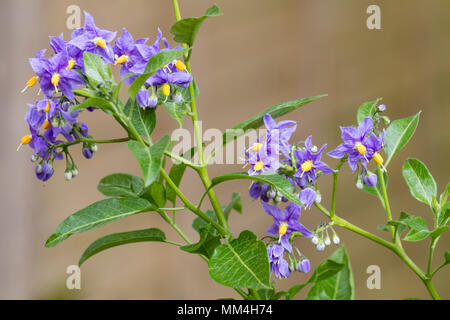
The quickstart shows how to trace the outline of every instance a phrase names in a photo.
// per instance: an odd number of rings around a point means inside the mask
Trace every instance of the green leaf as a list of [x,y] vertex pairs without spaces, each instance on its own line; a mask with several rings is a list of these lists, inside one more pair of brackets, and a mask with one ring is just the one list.
[[164,233],[160,230],[156,228],[151,228],[149,229],[140,230],[118,233],[113,234],[102,237],[93,242],[84,252],[81,257],[78,263],[80,267],[86,260],[104,250],[114,247],[126,244],[141,242],[165,242],[166,238]]
[[[400,215],[400,216],[399,220],[393,220],[388,222],[388,225],[390,225],[394,226],[395,231],[398,237],[401,237],[402,233],[410,226],[408,224],[410,220],[414,218],[415,217],[411,215],[403,211],[402,211]],[[390,232],[390,228],[386,230]]]
[[150,76],[157,71],[172,61],[182,56],[187,53],[191,49],[175,49],[169,50],[161,51],[152,56],[147,63],[146,68],[143,74],[137,77],[137,78],[131,85],[129,89],[129,93],[130,99],[134,102],[136,98],[138,92],[142,87]]
[[144,179],[144,187],[147,187],[153,183],[156,179],[158,177],[159,171],[162,165],[162,161],[163,155],[170,141],[169,136],[165,136],[160,140],[154,144],[150,147],[145,147],[137,141],[132,140],[128,142],[128,146],[135,156],[140,166],[143,173]]
[[[363,188],[362,190],[366,192],[379,198],[384,208],[384,202],[381,184],[381,181],[380,176],[378,171],[375,172],[375,173],[377,177],[377,185],[373,186],[369,186],[364,183],[363,184]],[[387,189],[388,183],[388,177],[387,172],[383,170],[383,175],[386,186],[386,190]]]
[[330,257],[320,263],[316,268],[313,274],[309,280],[305,283],[292,286],[288,291],[286,298],[288,300],[292,300],[298,292],[309,284],[315,283],[319,281],[323,281],[333,276],[342,270],[346,265],[342,262],[338,262],[335,256],[337,252],[341,250],[346,250],[341,247]]
[[393,121],[387,129],[384,140],[384,149],[387,155],[387,159],[385,164],[386,168],[387,166],[395,154],[396,154],[406,145],[413,135],[416,129],[418,124],[421,111],[418,112],[418,113],[410,117]]
[[150,140],[151,133],[152,133],[156,125],[156,117],[155,108],[141,108],[136,101],[132,102],[130,98],[125,105],[123,109],[124,114],[129,118],[139,134],[144,135]]
[[81,89],[74,89],[73,92],[75,95],[87,98],[94,98],[96,97],[95,92],[88,88],[83,88]]
[[213,178],[212,181],[211,188],[223,182],[233,180],[251,180],[259,182],[264,182],[275,188],[284,196],[289,200],[298,204],[302,205],[298,198],[298,195],[293,193],[293,188],[289,181],[283,177],[279,175],[267,172],[259,175],[249,176],[247,173],[241,172],[226,174]]
[[424,239],[429,235],[430,235],[430,230],[429,232],[428,227],[425,221],[422,217],[415,217],[408,220],[407,225],[411,230],[409,232],[402,240],[414,242],[423,240]]
[[187,108],[185,103],[166,102],[165,104],[164,102],[164,107],[171,117],[176,120],[179,124],[180,128],[183,126],[184,122],[184,117],[186,116],[187,112]]
[[450,183],[448,183],[444,191],[440,196],[439,203],[441,207],[445,205],[447,202],[448,197],[450,193]]
[[450,202],[447,202],[440,210],[438,217],[438,224],[439,226],[443,226],[448,224],[450,220]]
[[113,198],[111,199],[106,199],[96,202],[81,210],[80,210],[66,218],[56,229],[53,234],[49,237],[45,245],[47,247],[52,247],[63,241],[73,234],[87,231],[99,227],[116,220],[132,215],[149,210],[151,205],[146,200],[138,198],[123,198],[119,199]]
[[165,207],[166,201],[166,194],[165,189],[162,183],[155,181],[150,186],[148,191],[155,204],[160,208],[161,208]]
[[411,193],[417,200],[427,204],[431,207],[432,205],[432,200],[433,196],[436,197],[437,189],[436,183],[434,179],[430,173],[425,165],[420,161],[416,159],[410,158],[405,161],[403,166],[402,171],[404,178],[409,188]]
[[200,238],[199,242],[194,244],[186,245],[179,248],[182,250],[191,253],[201,254],[207,257],[211,257],[214,252],[215,248],[221,244],[220,241],[221,237],[220,237],[212,226],[213,225],[207,225],[205,226],[201,226],[199,230]]
[[379,98],[374,101],[362,103],[357,112],[357,122],[359,126],[362,122],[363,122],[366,117],[372,117],[376,114],[377,110],[377,105],[381,98]]
[[449,227],[445,225],[446,226],[439,227],[434,230],[430,233],[430,236],[433,240],[439,237],[448,230]]
[[263,125],[263,119],[264,115],[269,114],[275,119],[295,110],[304,105],[314,101],[322,97],[328,96],[326,94],[322,95],[318,95],[313,97],[300,99],[282,103],[274,106],[262,112],[254,117],[235,126],[231,129],[226,130],[223,136],[223,146],[233,141],[239,137],[245,134],[245,130],[256,129]]
[[101,57],[95,54],[85,51],[83,54],[85,74],[89,80],[94,86],[100,83],[104,83],[108,81],[112,81],[112,74],[110,69],[105,63]]
[[89,107],[97,107],[99,108],[106,113],[110,114],[114,112],[115,110],[114,106],[108,101],[102,98],[95,97],[93,98],[88,98],[81,103],[76,105],[72,105],[71,107],[71,111],[73,111],[85,109]]
[[221,14],[219,7],[215,4],[207,10],[204,16],[198,17],[185,18],[178,21],[171,27],[170,31],[174,36],[174,41],[180,43],[184,43],[191,47],[192,47],[196,36],[204,20],[209,17],[213,17],[220,16]]
[[243,231],[238,238],[219,246],[215,249],[214,253],[209,261],[209,271],[211,278],[220,284],[234,288],[244,288],[267,289],[271,288],[270,283],[270,275],[269,264],[266,247],[263,241],[257,240],[256,235],[249,231]]
[[[182,162],[178,162],[180,163],[174,163],[171,168],[169,172],[169,176],[173,182],[177,187],[180,185],[181,181],[182,178],[186,169],[187,165]],[[167,199],[175,206],[176,197],[176,193],[175,192],[171,187],[166,184],[166,191]],[[188,151],[184,154],[183,153],[182,157],[188,160],[191,160],[194,156],[197,149],[195,146]]]
[[103,194],[107,196],[114,197],[137,197],[143,190],[143,183],[141,178],[129,174],[121,173],[116,173],[107,176],[101,179],[98,185],[98,190]]
[[308,300],[350,300],[354,299],[354,281],[350,263],[348,256],[344,247],[338,248],[329,259],[338,264],[344,264],[344,267],[338,272],[331,276],[324,279],[320,279],[316,281],[309,291],[306,298]]

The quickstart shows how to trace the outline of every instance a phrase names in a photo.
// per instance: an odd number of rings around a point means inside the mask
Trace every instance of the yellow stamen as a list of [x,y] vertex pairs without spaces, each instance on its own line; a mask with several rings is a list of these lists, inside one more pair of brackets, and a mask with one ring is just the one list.
[[359,143],[356,143],[355,147],[361,155],[365,155],[366,151],[367,151],[366,147],[362,144],[358,142]]
[[252,146],[252,150],[254,151],[258,151],[262,148],[263,144],[261,143],[255,142]]
[[115,64],[122,64],[128,61],[128,57],[127,55],[123,55],[119,57],[115,60]]
[[279,231],[278,231],[280,238],[285,234],[286,234],[288,225],[285,223],[281,223],[279,227]]
[[70,70],[75,66],[76,62],[74,59],[70,59],[68,62],[68,66],[65,68],[68,70]]
[[105,40],[101,38],[98,38],[98,37],[94,39],[94,43],[98,46],[104,49],[106,49],[107,45]]
[[170,95],[170,85],[167,83],[166,83],[162,85],[162,91],[163,95],[167,97],[168,96]]
[[256,171],[261,171],[263,169],[264,165],[265,164],[261,161],[260,161],[256,162],[256,163],[253,168]]
[[55,87],[55,89],[58,85],[60,80],[60,75],[57,73],[55,73],[52,75],[51,82]]
[[32,87],[36,84],[38,79],[40,79],[36,76],[34,76],[30,78],[26,83],[26,87],[21,91],[22,93],[26,91],[27,88]]
[[51,124],[48,120],[44,120],[46,121],[43,123],[43,129],[46,130],[50,128]]
[[377,164],[382,165],[384,161],[381,155],[377,152],[373,155],[373,158]]
[[313,162],[310,160],[308,160],[304,162],[301,165],[301,169],[303,172],[307,172],[311,170],[313,166]]
[[29,133],[28,135],[26,135],[21,138],[21,142],[17,149],[15,150],[18,151],[19,151],[19,150],[22,145],[26,145],[26,144],[30,143],[32,137]]
[[50,109],[50,102],[47,102],[47,104],[45,108],[42,110],[47,113],[48,113]]
[[184,71],[186,69],[186,65],[182,62],[183,61],[177,60],[175,63],[176,68],[181,71]]

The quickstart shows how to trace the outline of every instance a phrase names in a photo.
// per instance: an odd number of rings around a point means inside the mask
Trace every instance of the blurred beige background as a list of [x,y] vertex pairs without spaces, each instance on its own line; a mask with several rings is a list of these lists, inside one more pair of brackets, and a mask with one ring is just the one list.
[[[339,125],[354,124],[357,107],[363,102],[382,97],[391,119],[402,118],[423,110],[419,126],[414,137],[392,162],[390,168],[389,194],[395,218],[403,209],[409,213],[424,216],[431,225],[431,214],[427,207],[411,197],[399,170],[407,157],[417,157],[427,164],[434,176],[440,192],[449,180],[449,152],[450,2],[445,0],[375,1],[352,0],[342,1],[293,1],[229,0],[217,2],[225,16],[206,21],[198,36],[192,58],[193,71],[202,92],[198,100],[200,117],[204,122],[204,128],[228,128],[279,102],[326,93],[328,96],[284,118],[298,121],[299,127],[292,141],[302,140],[311,133],[316,144],[328,143],[330,150],[340,142]],[[172,246],[155,243],[142,243],[115,248],[97,255],[82,267],[82,289],[70,291],[65,288],[67,265],[76,264],[84,249],[94,240],[109,233],[151,227],[161,227],[170,239],[182,241],[152,213],[131,217],[83,234],[74,235],[54,248],[44,249],[45,240],[65,217],[102,197],[95,185],[103,176],[117,171],[139,174],[139,168],[125,145],[102,145],[92,161],[83,159],[79,149],[75,153],[80,175],[69,184],[63,180],[63,163],[58,163],[56,175],[44,185],[34,177],[29,147],[15,153],[19,138],[27,131],[23,117],[36,91],[32,90],[23,95],[19,93],[32,72],[26,60],[48,44],[48,36],[64,32],[66,40],[70,33],[66,26],[66,8],[73,3],[94,15],[98,27],[118,31],[124,26],[136,37],[155,37],[158,26],[170,40],[169,28],[175,20],[170,1],[118,1],[2,0],[0,27],[1,95],[2,99],[1,138],[0,298],[79,299],[184,299],[237,297],[232,289],[222,287],[209,278],[206,264],[197,257],[183,252]],[[398,299],[410,297],[429,298],[424,286],[400,260],[387,250],[344,230],[338,231],[350,254],[358,299]],[[356,189],[349,168],[345,167],[339,186],[337,213],[354,223],[386,237],[376,226],[385,222],[386,218],[377,199]],[[249,182],[221,184],[217,191],[223,203],[229,199],[232,191],[242,192],[244,215],[231,215],[231,226],[236,234],[248,227],[262,236],[271,221],[258,204],[246,198]],[[96,139],[121,137],[124,133],[108,116],[98,112],[82,115]],[[209,0],[194,1],[180,0],[183,17],[201,15],[213,2]],[[371,31],[366,28],[366,7],[375,3],[381,6],[382,30]],[[182,184],[189,198],[196,202],[201,194],[200,180],[189,170]],[[421,267],[425,267],[428,242],[405,243],[409,254]],[[335,247],[328,247],[324,253],[316,253],[310,242],[303,240],[297,244],[315,265],[334,251]],[[370,265],[379,265],[382,273],[381,290],[368,290],[366,268]],[[436,287],[443,298],[450,298],[450,268],[446,267],[435,278]],[[158,138],[176,128],[177,124],[162,109],[158,111]],[[302,215],[302,222],[312,228],[325,218],[315,208]],[[450,234],[445,234],[436,249],[435,267],[442,262],[445,249],[449,250]],[[193,216],[187,213],[179,215],[178,222],[195,241],[197,234],[189,229]],[[310,276],[298,274],[279,282],[280,289],[304,281]],[[212,175],[241,170],[241,165],[218,165],[211,168]],[[330,178],[324,178],[320,182],[324,200],[330,193]],[[335,160],[327,158],[329,165],[335,165]]]

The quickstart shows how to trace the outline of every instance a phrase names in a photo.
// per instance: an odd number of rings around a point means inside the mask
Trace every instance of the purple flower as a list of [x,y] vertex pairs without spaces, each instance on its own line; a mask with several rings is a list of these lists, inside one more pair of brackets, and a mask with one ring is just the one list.
[[300,272],[304,273],[308,273],[309,272],[311,268],[309,259],[305,258],[298,263],[297,268]]
[[[141,75],[144,71],[149,58],[145,59],[138,47],[138,45],[145,46],[147,39],[138,39],[135,43],[131,34],[124,28],[123,29],[122,34],[115,42],[113,49],[115,57],[115,64],[121,64],[122,66],[120,73],[123,79],[127,74],[131,73],[137,75]],[[135,76],[126,79],[125,82],[129,84],[134,80]]]
[[[63,34],[59,34],[61,35],[57,37],[50,37],[51,43],[50,41],[50,45],[56,55],[62,52],[66,54],[68,58],[68,64],[67,69],[73,69],[71,68],[80,69],[84,69],[83,51],[77,47],[67,42],[63,38]],[[83,29],[77,29],[72,32],[72,38],[83,32]]]
[[297,171],[294,176],[298,185],[303,188],[310,182],[316,181],[317,175],[316,171],[319,170],[325,174],[329,174],[335,171],[328,167],[325,163],[321,161],[322,151],[326,148],[326,144],[316,153],[312,152],[312,136],[309,136],[305,142],[305,150],[295,150],[294,153],[298,161],[296,164]]
[[262,205],[265,212],[272,216],[275,222],[267,229],[267,233],[272,236],[278,237],[281,244],[286,250],[290,252],[292,251],[292,247],[290,243],[290,235],[294,232],[300,232],[304,237],[309,238],[314,234],[301,224],[298,220],[301,214],[301,206],[294,203],[290,203],[285,209],[284,211],[277,207],[266,203],[262,201]]
[[309,188],[306,188],[299,192],[299,200],[304,204],[305,208],[310,208],[311,206],[314,202],[316,200],[317,194],[313,189]]
[[86,147],[82,149],[82,153],[85,158],[87,159],[91,159],[93,157],[93,153],[89,147]]
[[275,273],[276,278],[287,278],[290,276],[291,272],[289,268],[288,262],[284,259],[283,260],[284,249],[282,246],[274,244],[269,247],[268,248],[268,255],[270,266],[270,268],[271,274]]
[[84,84],[84,82],[76,71],[67,69],[69,62],[68,57],[66,52],[60,52],[50,59],[38,58],[30,58],[29,61],[31,66],[39,78],[40,82],[40,86],[42,90],[47,97],[51,97],[54,91],[60,91],[69,99],[74,100],[74,95],[72,90]]
[[328,153],[330,157],[341,159],[348,153],[348,164],[354,173],[355,170],[360,160],[363,166],[367,166],[369,160],[382,148],[384,136],[384,130],[378,139],[375,134],[367,135],[373,130],[373,120],[367,116],[358,128],[348,127],[341,127],[341,137],[344,142],[334,150]]
[[280,151],[288,158],[290,158],[290,149],[289,140],[293,133],[295,132],[297,125],[295,121],[281,121],[277,123],[270,114],[266,114],[263,118],[266,127],[269,132],[273,135],[278,135],[278,141],[280,145]]
[[83,32],[74,37],[69,43],[75,46],[83,51],[89,52],[100,55],[106,63],[114,63],[114,54],[110,42],[116,37],[116,32],[112,32],[107,30],[103,30],[96,27],[95,23],[93,18],[88,12],[84,11],[85,17],[85,23],[84,27]]

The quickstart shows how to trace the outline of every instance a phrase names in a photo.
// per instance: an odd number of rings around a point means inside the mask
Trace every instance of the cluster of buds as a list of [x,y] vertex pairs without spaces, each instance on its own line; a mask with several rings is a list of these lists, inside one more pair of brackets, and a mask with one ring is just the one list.
[[[336,246],[340,243],[340,239],[333,227],[329,224],[325,223],[320,223],[314,232],[314,234],[312,238],[311,239],[312,243],[316,246],[316,250],[319,251],[324,251],[326,246],[330,246],[332,241]],[[329,230],[327,229],[331,229],[332,236],[332,240],[330,237]]]

